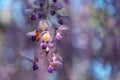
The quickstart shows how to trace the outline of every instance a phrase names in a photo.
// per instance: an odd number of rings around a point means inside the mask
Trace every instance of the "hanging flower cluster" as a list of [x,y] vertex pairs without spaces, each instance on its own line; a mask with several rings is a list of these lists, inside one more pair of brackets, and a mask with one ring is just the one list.
[[[48,61],[49,66],[48,67],[48,72],[52,73],[54,71],[60,68],[61,66],[62,68],[62,57],[61,57],[55,53],[52,49],[54,49],[52,48],[56,46],[54,44],[56,39],[56,41],[61,41],[62,37],[62,34],[64,30],[68,29],[64,23],[63,21],[63,17],[59,14],[57,14],[57,10],[59,10],[63,7],[59,5],[61,4],[59,4],[58,5],[57,0],[52,0],[52,1],[51,5],[49,2],[51,1],[47,0],[38,0],[34,1],[34,3],[35,5],[39,5],[39,8],[30,9],[26,9],[25,15],[29,15],[27,16],[31,18],[30,19],[34,21],[35,20],[36,20],[38,16],[39,20],[38,27],[34,30],[30,32],[27,33],[27,37],[29,37],[33,42],[37,42],[38,43],[41,50],[42,50],[42,55],[43,53],[45,54]],[[49,16],[54,16],[56,15],[58,19],[57,23],[58,22],[59,24],[57,28],[56,27],[52,27],[51,28],[50,23],[52,24],[49,18]],[[37,70],[38,68],[37,62],[39,62],[39,57],[35,57],[33,61],[31,61],[33,64],[33,70]],[[51,29],[55,28],[54,29],[54,30]]]

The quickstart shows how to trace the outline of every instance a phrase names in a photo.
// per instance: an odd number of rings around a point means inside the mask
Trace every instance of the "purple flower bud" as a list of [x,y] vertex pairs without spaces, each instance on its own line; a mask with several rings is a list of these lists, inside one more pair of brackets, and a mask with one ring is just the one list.
[[41,45],[42,49],[46,49],[47,48],[47,44],[45,43],[41,43]]
[[53,8],[52,10],[51,8],[50,13],[52,16],[55,15],[56,12]]
[[46,13],[44,12],[39,12],[38,16],[39,16],[40,19],[43,18],[41,19],[45,19],[46,15]]
[[32,41],[35,41],[36,40],[36,36],[32,36]]
[[57,0],[53,0],[53,2],[57,2]]
[[35,15],[31,15],[31,20],[36,20],[36,16]]
[[46,1],[47,0],[40,0],[40,7],[43,7]]
[[35,63],[33,63],[33,70],[37,70],[38,69],[38,65]]
[[61,18],[60,20],[59,18],[58,23],[62,25],[63,24],[63,20]]
[[48,68],[48,72],[51,73],[53,72],[53,67],[50,65]]
[[57,41],[60,41],[62,37],[58,32],[55,37]]

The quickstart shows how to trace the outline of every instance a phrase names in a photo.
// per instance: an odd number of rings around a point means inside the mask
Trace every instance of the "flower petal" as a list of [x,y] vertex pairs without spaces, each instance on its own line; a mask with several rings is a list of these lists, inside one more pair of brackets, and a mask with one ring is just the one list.
[[54,61],[49,64],[55,69],[55,70],[60,68],[60,66],[61,68],[63,64],[60,62],[58,61]]
[[55,37],[57,41],[60,41],[62,37],[59,32],[58,32]]
[[46,20],[42,20],[39,22],[38,29],[39,29],[43,31],[47,30],[49,26],[47,21]]
[[29,32],[25,35],[30,38],[30,37],[35,36],[36,36],[36,30]]
[[62,25],[58,28],[58,32],[59,31],[67,30],[69,28],[65,26],[67,25]]
[[50,65],[48,68],[48,72],[51,73],[53,72],[53,67]]
[[52,59],[53,61],[57,61],[62,62],[63,61],[62,57],[58,55],[54,55]]
[[23,14],[29,16],[27,15],[31,15],[34,11],[34,9],[26,9],[23,13]]

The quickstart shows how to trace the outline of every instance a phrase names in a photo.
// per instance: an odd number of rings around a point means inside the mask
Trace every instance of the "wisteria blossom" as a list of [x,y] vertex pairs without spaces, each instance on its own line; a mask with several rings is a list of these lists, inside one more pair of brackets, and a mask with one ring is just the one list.
[[[57,0],[53,0],[53,4],[49,4],[49,0],[44,0],[46,1],[39,0],[41,1],[36,1],[40,3],[40,8],[38,9],[27,9],[26,12],[27,15],[31,16],[31,20],[34,20],[32,21],[36,20],[37,16],[36,18],[35,14],[36,16],[38,11],[39,13],[42,9],[43,12],[44,9],[48,10],[44,13],[48,15],[43,15],[46,17],[44,18],[40,17],[40,13],[38,14],[40,19],[38,25],[38,26],[35,30],[31,31],[26,34],[28,38],[32,40],[33,42],[37,42],[39,44],[40,50],[43,50],[41,51],[43,55],[43,53],[47,56],[45,57],[48,61],[48,65],[49,64],[48,68],[48,72],[52,73],[52,72],[57,70],[62,67],[63,63],[61,62],[63,62],[62,57],[61,57],[55,53],[53,49],[54,49],[55,45],[53,44],[55,44],[55,40],[57,41],[61,41],[62,39],[62,33],[65,32],[63,31],[68,29],[67,26],[68,25],[63,24],[62,17],[61,15],[56,13],[56,11],[61,9],[63,7],[57,6],[57,3],[58,5]],[[50,29],[52,28],[50,24],[48,23],[54,24],[50,21],[49,12],[53,17],[56,14],[58,17],[58,24],[60,25],[56,25],[59,27],[57,28],[56,28],[52,25],[54,30]],[[37,62],[39,61],[39,57],[36,58],[32,61],[33,65],[33,70],[37,70],[39,68]],[[47,7],[48,8],[43,7],[45,6],[45,2]],[[35,4],[37,4],[36,2],[35,0]],[[50,5],[52,6],[49,6]],[[41,15],[42,17],[42,14]]]

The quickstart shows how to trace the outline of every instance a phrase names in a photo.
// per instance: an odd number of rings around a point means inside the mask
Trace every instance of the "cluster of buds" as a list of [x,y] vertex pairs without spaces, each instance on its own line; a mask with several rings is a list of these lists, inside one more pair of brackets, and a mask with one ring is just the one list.
[[29,8],[24,11],[24,15],[25,15],[33,21],[37,20],[38,19],[44,19],[48,18],[49,14],[52,16],[57,16],[58,20],[59,25],[60,24],[63,24],[63,18],[62,20],[63,16],[58,13],[63,7],[57,0],[52,0],[52,3],[48,3],[51,1],[49,0],[35,0],[33,4],[38,7],[30,8]]
[[[66,25],[62,25],[54,32],[50,31],[49,27],[50,29],[50,27],[47,20],[40,20],[38,27],[38,28],[33,31],[27,33],[27,36],[33,41],[34,41],[38,42],[43,53],[46,54],[46,57],[47,58],[49,63],[48,72],[52,73],[53,71],[59,69],[62,65],[62,58],[53,52],[52,49],[54,46],[54,40],[59,41],[61,41],[62,37],[62,31],[67,29],[68,28],[64,26]],[[33,70],[37,70],[38,68],[37,64],[35,63],[39,61],[39,58],[38,57],[34,59],[33,64]],[[48,54],[52,56],[50,57],[47,56]]]
[[[36,29],[32,31],[27,33],[27,37],[31,39],[33,42],[37,42],[38,43],[40,48],[39,48],[41,52],[45,54],[48,61],[47,61],[49,65],[48,68],[48,72],[52,73],[54,71],[58,69],[62,66],[62,57],[61,57],[55,53],[56,52],[52,49],[56,46],[53,44],[57,41],[61,41],[62,37],[62,34],[64,30],[68,29],[64,23],[63,19],[64,17],[59,14],[56,13],[58,9],[59,11],[62,7],[58,2],[57,4],[57,0],[52,0],[52,4],[49,4],[49,0],[35,0],[34,3],[35,5],[39,5],[39,8],[27,9],[25,13],[25,15],[28,15],[29,16],[32,21],[33,19],[33,21],[37,19],[37,15],[39,19],[39,23],[37,29]],[[50,17],[48,16],[55,16],[55,14],[58,19],[58,21],[57,21],[59,24],[57,28],[55,27],[51,27],[50,23],[52,24],[50,20]],[[37,64],[38,61],[39,63],[39,58],[41,57],[35,57],[34,60],[27,59],[33,63],[33,70],[37,70],[39,68]],[[52,26],[54,26],[53,24]]]

